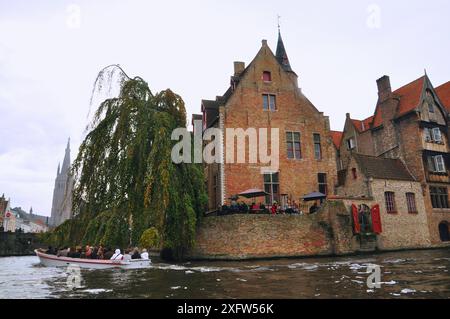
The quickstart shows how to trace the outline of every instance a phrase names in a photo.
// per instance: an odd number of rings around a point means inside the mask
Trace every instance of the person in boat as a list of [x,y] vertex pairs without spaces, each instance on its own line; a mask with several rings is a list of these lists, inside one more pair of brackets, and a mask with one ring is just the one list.
[[64,249],[58,251],[57,253],[57,257],[68,257],[68,256],[70,252],[70,248],[66,247],[62,248]]
[[68,255],[68,257],[75,258],[81,258],[82,250],[83,249],[79,246],[78,245],[74,251],[70,250],[70,251]]
[[100,245],[97,251],[97,259],[104,259],[104,249],[102,245]]
[[55,251],[52,246],[48,246],[48,249],[44,252],[47,254],[54,255],[55,253]]
[[150,259],[149,258],[149,255],[146,249],[143,249],[141,254],[140,255],[141,259],[146,260]]
[[133,251],[132,258],[133,259],[141,259],[141,253],[140,255],[139,251],[137,247],[135,247]]
[[98,259],[98,248],[96,247],[91,247],[92,251],[91,256],[90,254],[90,259]]
[[123,260],[126,261],[130,261],[132,259],[132,255],[129,253],[131,252],[130,248],[129,248],[125,250],[125,254],[123,256]]
[[111,259],[111,258],[114,254],[114,253],[111,248],[110,249],[109,247],[105,249],[104,255],[104,259]]
[[122,260],[124,257],[121,253],[120,249],[116,249],[114,254],[113,255],[110,259],[111,260]]
[[85,250],[85,258],[90,259],[91,259],[92,251],[92,247],[91,247],[88,245],[86,245]]

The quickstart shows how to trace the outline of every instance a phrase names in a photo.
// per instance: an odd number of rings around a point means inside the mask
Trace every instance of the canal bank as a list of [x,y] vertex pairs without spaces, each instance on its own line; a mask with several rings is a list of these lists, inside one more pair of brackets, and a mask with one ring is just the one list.
[[29,256],[34,255],[34,249],[43,247],[43,245],[39,240],[36,234],[32,233],[4,232],[0,232],[0,257],[17,256]]
[[301,215],[272,215],[240,214],[220,216],[209,216],[201,220],[197,229],[195,245],[186,258],[192,260],[244,260],[305,257],[320,256],[340,256],[389,251],[399,251],[450,247],[450,242],[437,244],[430,243],[425,216],[413,216],[408,219],[416,218],[421,222],[405,221],[406,217],[391,218],[385,214],[381,214],[379,231],[364,232],[359,229],[355,229],[355,219],[348,207],[352,207],[353,202],[359,204],[352,198],[352,202],[336,201],[327,201],[317,213]]

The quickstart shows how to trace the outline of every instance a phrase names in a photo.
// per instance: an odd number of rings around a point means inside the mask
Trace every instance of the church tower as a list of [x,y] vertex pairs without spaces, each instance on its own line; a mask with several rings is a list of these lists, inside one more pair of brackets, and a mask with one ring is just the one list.
[[71,161],[70,158],[70,137],[65,151],[65,155],[62,167],[58,165],[57,175],[56,176],[53,197],[51,217],[51,225],[55,227],[60,225],[66,220],[72,218],[72,194],[74,183],[74,179],[70,172]]

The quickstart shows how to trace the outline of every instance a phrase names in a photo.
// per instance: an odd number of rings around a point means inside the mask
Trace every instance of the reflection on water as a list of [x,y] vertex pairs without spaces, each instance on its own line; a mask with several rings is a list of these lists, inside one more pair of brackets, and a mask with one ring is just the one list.
[[[0,258],[0,298],[181,298],[185,299],[190,298],[450,298],[450,249],[437,250],[398,252],[350,257],[327,258],[287,259],[256,261],[228,262],[190,262],[178,264],[167,264],[156,261],[152,268],[143,270],[82,270],[81,288],[73,290],[69,289],[66,282],[68,275],[64,269],[42,267],[38,263],[37,257],[16,257]],[[368,289],[366,282],[368,275],[366,271],[368,265],[377,264],[381,267],[381,288]]]

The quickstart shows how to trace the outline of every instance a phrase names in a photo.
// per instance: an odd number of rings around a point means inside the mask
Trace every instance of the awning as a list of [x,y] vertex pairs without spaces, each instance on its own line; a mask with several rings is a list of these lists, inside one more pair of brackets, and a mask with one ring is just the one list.
[[306,201],[310,201],[324,199],[327,197],[326,195],[320,192],[313,192],[308,194],[304,196],[303,195],[303,200]]
[[260,189],[249,189],[237,195],[240,196],[248,198],[253,198],[265,196],[269,195],[271,195]]

